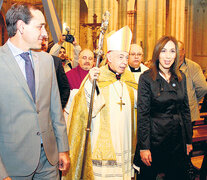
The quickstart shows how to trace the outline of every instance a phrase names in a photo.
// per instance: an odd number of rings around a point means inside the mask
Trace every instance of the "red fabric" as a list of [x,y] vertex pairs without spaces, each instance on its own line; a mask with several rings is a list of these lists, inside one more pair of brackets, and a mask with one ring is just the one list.
[[79,88],[81,84],[81,83],[85,77],[88,73],[90,71],[83,70],[79,65],[75,68],[74,68],[66,73],[66,74],[70,87],[71,91],[73,89],[79,89]]

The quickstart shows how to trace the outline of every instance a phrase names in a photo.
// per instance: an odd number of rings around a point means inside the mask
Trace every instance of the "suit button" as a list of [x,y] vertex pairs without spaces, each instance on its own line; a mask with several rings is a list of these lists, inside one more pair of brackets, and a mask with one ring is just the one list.
[[35,133],[38,135],[36,136],[40,136],[40,132]]

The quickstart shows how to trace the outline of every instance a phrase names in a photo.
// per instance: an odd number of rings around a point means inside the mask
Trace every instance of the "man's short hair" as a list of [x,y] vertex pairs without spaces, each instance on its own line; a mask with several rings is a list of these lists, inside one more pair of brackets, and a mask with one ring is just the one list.
[[24,23],[29,24],[30,21],[32,17],[32,15],[30,11],[30,9],[39,10],[41,10],[40,9],[33,5],[29,3],[15,3],[15,4],[11,6],[11,8],[7,11],[6,16],[6,20],[7,30],[9,37],[14,37],[17,31],[17,22],[18,20],[22,20]]

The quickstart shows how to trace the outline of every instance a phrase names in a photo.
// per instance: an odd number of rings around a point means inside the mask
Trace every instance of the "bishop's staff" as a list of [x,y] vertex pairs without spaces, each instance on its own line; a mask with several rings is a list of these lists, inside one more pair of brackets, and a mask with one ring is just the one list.
[[[94,96],[96,85],[96,79],[94,79],[92,83],[92,88],[91,93],[90,104],[89,108],[88,119],[86,131],[85,145],[84,150],[82,166],[81,179],[83,179],[84,171],[84,165],[86,157],[87,151],[88,140],[89,134],[91,130],[92,112],[93,108]],[[98,47],[96,51],[97,56],[96,67],[98,67],[100,62],[100,59],[103,53],[102,49],[103,47],[103,43],[104,35],[107,29],[109,22],[109,18],[110,14],[107,10],[103,16],[102,23],[100,29],[100,33],[99,38]]]

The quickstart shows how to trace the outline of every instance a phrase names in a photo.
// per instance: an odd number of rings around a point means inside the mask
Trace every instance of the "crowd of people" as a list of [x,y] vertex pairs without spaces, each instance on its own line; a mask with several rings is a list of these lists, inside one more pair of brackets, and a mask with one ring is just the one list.
[[[96,57],[91,49],[81,49],[75,39],[72,43],[74,47],[74,60],[67,57],[66,49],[62,46],[65,40],[65,36],[61,35],[59,42],[48,51],[48,35],[45,28],[46,23],[43,13],[34,5],[27,3],[14,3],[6,14],[6,22],[9,39],[0,49],[0,180],[30,180],[34,179],[49,180],[78,180],[82,179],[93,180],[156,180],[159,174],[163,174],[163,180],[189,180],[188,170],[191,160],[189,155],[193,148],[192,143],[192,123],[200,118],[198,105],[200,101],[207,93],[207,83],[201,68],[197,63],[185,57],[184,43],[166,35],[160,38],[155,45],[151,60],[144,62],[144,55],[142,47],[136,44],[131,44],[132,32],[128,26],[121,28],[107,38],[107,45],[106,62],[100,67],[95,67]],[[88,123],[91,123],[90,128],[86,128]]]

